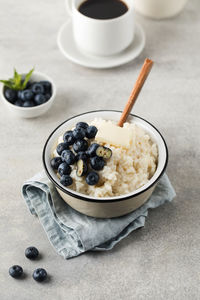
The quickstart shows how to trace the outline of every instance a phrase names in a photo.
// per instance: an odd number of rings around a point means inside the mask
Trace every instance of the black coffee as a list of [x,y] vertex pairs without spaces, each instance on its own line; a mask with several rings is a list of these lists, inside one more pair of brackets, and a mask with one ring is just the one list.
[[123,2],[119,0],[86,0],[80,5],[78,10],[84,15],[91,18],[98,19],[110,19],[118,17],[126,13],[128,9],[127,5]]

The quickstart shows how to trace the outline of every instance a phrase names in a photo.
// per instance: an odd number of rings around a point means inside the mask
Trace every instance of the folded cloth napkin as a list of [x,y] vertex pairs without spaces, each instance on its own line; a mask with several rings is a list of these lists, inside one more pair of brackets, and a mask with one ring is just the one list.
[[24,183],[22,189],[22,193],[25,200],[31,213],[38,217],[51,243],[57,252],[66,259],[80,255],[80,254],[89,250],[98,251],[109,250],[113,248],[115,244],[125,237],[131,232],[138,228],[144,226],[146,216],[147,218],[149,208],[155,208],[166,202],[170,202],[175,196],[175,192],[166,174],[163,175],[156,187],[152,195],[145,204],[133,212],[121,217],[110,219],[100,219],[87,216],[76,211],[63,201],[56,190],[54,186],[43,172],[37,174],[32,178]]

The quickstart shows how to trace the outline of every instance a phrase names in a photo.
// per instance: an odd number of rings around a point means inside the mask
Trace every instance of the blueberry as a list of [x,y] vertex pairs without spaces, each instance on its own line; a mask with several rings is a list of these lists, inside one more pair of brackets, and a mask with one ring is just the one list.
[[14,90],[9,88],[5,88],[4,93],[5,98],[11,103],[14,103],[17,99],[17,91]]
[[66,132],[65,133],[63,136],[64,143],[65,142],[69,144],[67,145],[72,145],[75,141],[75,139],[73,135],[73,133],[71,130]]
[[87,173],[88,169],[87,163],[83,160],[81,159],[79,159],[77,163],[77,168],[76,172],[77,176],[81,177],[82,176],[83,176]]
[[32,246],[30,247],[28,247],[25,251],[25,256],[29,259],[36,259],[38,257],[39,253],[38,249]]
[[17,93],[17,98],[21,100],[21,94],[22,90],[18,90]]
[[90,139],[94,138],[96,135],[98,130],[97,129],[95,126],[89,126],[86,131],[86,137]]
[[60,143],[59,145],[58,143],[56,150],[59,156],[60,155],[61,155],[64,150],[68,150],[69,148],[68,144],[66,143]]
[[77,153],[76,157],[76,161],[79,161],[77,160],[81,159],[85,161],[87,161],[88,157],[88,154],[86,152],[82,151],[81,151]]
[[12,276],[14,278],[18,278],[22,276],[23,272],[23,270],[21,266],[17,265],[13,265],[13,266],[9,268],[9,272],[10,276]]
[[64,162],[60,164],[58,168],[58,172],[61,176],[64,175],[69,175],[71,172],[71,168],[69,164],[68,166],[68,164]]
[[80,140],[84,138],[85,136],[85,129],[81,128],[75,128],[73,131],[73,135],[76,140]]
[[51,94],[50,93],[46,93],[45,96],[46,101],[47,101],[51,98]]
[[34,103],[35,101],[36,105],[40,105],[46,102],[46,98],[45,95],[41,94],[36,94],[34,97]]
[[26,102],[24,101],[29,101],[33,99],[34,94],[33,93],[30,89],[25,89],[27,90],[19,91],[18,92],[18,98],[23,101]]
[[99,146],[96,150],[96,155],[100,157],[104,157],[104,153],[105,151],[104,146]]
[[86,177],[86,183],[89,185],[93,185],[97,184],[99,180],[99,176],[96,172],[92,171],[91,173],[90,171]]
[[49,92],[47,93],[51,93],[52,86],[50,82],[48,81],[40,81],[39,83],[43,85],[44,88],[46,93]]
[[32,82],[30,81],[28,81],[25,88],[28,89],[30,89],[32,84]]
[[24,104],[21,106],[26,107],[31,107],[35,106],[35,103],[32,101],[28,101],[28,100],[22,103]]
[[23,106],[23,102],[19,99],[16,101],[15,101],[14,105],[19,106]]
[[74,164],[76,160],[75,155],[71,150],[64,150],[61,155],[62,161],[66,162],[69,166],[70,165]]
[[83,139],[84,140],[78,140],[73,144],[73,148],[75,152],[86,151],[88,147],[88,143],[87,141]]
[[62,175],[60,181],[61,184],[65,186],[68,186],[72,184],[73,182],[72,178],[70,177],[72,176],[66,175]]
[[32,91],[32,87],[37,83],[39,82],[31,81],[33,82],[28,82],[30,83],[29,88],[31,88]]
[[107,147],[101,146],[99,146],[96,150],[96,155],[105,159],[109,159],[112,155],[112,150]]
[[43,85],[40,83],[33,83],[31,87],[33,93],[36,94],[44,94],[45,93],[45,89]]
[[90,163],[91,167],[95,170],[102,170],[105,164],[104,160],[100,157],[96,156],[95,156],[91,158],[90,159]]
[[51,162],[51,167],[55,170],[57,170],[59,166],[62,162],[62,161],[61,157],[55,157],[51,160],[50,164]]
[[88,124],[85,122],[78,122],[76,125],[77,130],[79,128],[87,129],[88,128]]
[[96,156],[96,150],[99,146],[99,144],[95,143],[94,143],[90,145],[87,151],[87,154],[91,157]]
[[34,280],[36,280],[38,282],[42,282],[47,278],[47,274],[46,270],[42,268],[37,268],[39,269],[34,270],[33,275],[32,275]]

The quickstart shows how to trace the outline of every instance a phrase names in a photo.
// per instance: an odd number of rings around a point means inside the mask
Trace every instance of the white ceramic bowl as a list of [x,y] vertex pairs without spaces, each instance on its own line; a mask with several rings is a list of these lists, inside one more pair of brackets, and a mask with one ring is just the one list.
[[135,10],[144,15],[151,18],[158,19],[163,19],[172,17],[180,13],[184,7],[188,0],[134,0],[134,4]]
[[66,202],[72,207],[78,211],[87,215],[100,218],[110,218],[124,215],[136,209],[146,202],[152,193],[159,179],[162,175],[167,165],[168,157],[168,152],[166,144],[162,136],[154,126],[147,121],[135,115],[130,115],[128,121],[129,122],[133,122],[144,129],[151,137],[151,139],[158,145],[158,163],[156,171],[152,178],[142,187],[130,193],[124,195],[106,198],[96,198],[83,194],[79,193],[61,185],[58,178],[55,173],[50,164],[52,153],[56,146],[58,137],[71,128],[75,126],[76,123],[82,121],[89,122],[96,118],[100,118],[117,121],[119,120],[121,113],[120,111],[104,110],[99,111],[93,111],[85,113],[72,117],[61,124],[51,133],[46,142],[43,151],[43,162],[46,173],[50,180],[55,186],[58,192],[64,200]]
[[54,83],[52,79],[48,76],[42,73],[34,71],[32,75],[30,80],[33,81],[47,81],[51,82],[52,86],[52,95],[50,99],[46,102],[43,104],[37,106],[31,107],[23,107],[17,106],[9,102],[5,97],[3,91],[4,91],[4,87],[3,83],[0,92],[1,98],[6,106],[10,112],[19,117],[26,118],[31,118],[39,116],[45,113],[52,105],[56,95],[56,88]]

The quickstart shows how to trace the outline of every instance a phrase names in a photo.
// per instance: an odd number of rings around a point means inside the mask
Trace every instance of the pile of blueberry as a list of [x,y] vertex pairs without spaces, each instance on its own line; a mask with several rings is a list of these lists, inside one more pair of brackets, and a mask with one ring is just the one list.
[[59,143],[56,150],[59,156],[55,157],[51,160],[51,164],[52,168],[58,172],[60,176],[60,183],[64,186],[69,186],[73,183],[73,179],[70,175],[71,171],[71,165],[76,164],[76,172],[77,176],[85,176],[86,183],[89,185],[96,185],[99,180],[99,175],[96,171],[102,170],[106,164],[106,160],[112,156],[112,151],[108,148],[95,143],[90,144],[90,140],[95,138],[98,129],[94,126],[90,126],[84,122],[79,122],[73,131],[71,130],[67,131],[63,136],[64,143]]
[[23,90],[16,90],[5,86],[4,91],[4,95],[7,100],[11,103],[17,106],[26,107],[33,107],[39,105],[40,105],[46,102],[51,98],[52,94],[52,86],[50,82],[48,81],[31,82],[29,81],[26,86],[27,87]]
[[[39,282],[43,282],[47,277],[47,273],[45,269],[41,268],[37,268],[36,271],[35,269],[32,276],[35,281]],[[9,273],[11,277],[18,279],[16,278],[21,278],[23,274],[23,269],[21,266],[17,265],[13,265],[13,266],[9,268]],[[34,247],[28,247],[25,251],[25,256],[29,259],[33,260],[37,258],[39,254],[39,253],[38,249]]]

